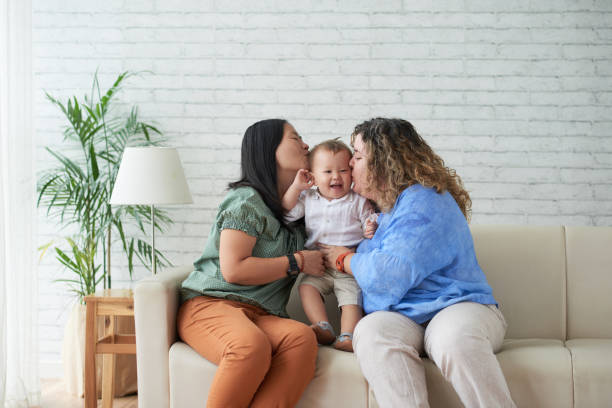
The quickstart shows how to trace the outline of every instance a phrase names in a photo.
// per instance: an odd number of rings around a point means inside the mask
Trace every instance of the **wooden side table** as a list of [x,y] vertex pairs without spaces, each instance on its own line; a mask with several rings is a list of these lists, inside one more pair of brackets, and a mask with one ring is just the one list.
[[[134,303],[132,290],[126,289],[106,289],[85,297],[86,307],[85,370],[85,408],[97,408],[96,371],[96,354],[103,354],[102,393],[102,408],[111,408],[113,403],[113,394],[116,354],[136,354],[135,334],[123,335],[116,333],[116,316],[134,316]],[[106,316],[104,336],[99,339],[97,335],[97,316]]]

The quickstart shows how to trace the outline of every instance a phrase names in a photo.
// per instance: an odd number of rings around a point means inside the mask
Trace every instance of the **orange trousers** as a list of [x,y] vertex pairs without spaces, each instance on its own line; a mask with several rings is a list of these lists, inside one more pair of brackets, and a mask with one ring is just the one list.
[[180,307],[177,319],[177,325],[179,336],[203,357],[218,365],[206,404],[207,408],[252,407],[272,408],[277,407],[294,407],[314,375],[317,352],[317,343],[313,330],[300,322],[272,315],[258,307],[240,302],[204,296],[198,296],[187,301]]

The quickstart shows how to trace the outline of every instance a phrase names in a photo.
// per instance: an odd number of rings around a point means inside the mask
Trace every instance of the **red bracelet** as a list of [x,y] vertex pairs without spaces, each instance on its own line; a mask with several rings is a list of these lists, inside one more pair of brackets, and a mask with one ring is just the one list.
[[338,256],[335,263],[336,265],[336,269],[340,272],[345,273],[344,266],[344,260],[346,256],[352,253],[351,251],[348,251],[343,253]]
[[297,250],[296,255],[298,255],[301,261],[301,268],[299,264],[298,263],[298,267],[300,271],[301,272],[302,272],[304,267],[304,257],[302,253],[302,251],[298,251]]

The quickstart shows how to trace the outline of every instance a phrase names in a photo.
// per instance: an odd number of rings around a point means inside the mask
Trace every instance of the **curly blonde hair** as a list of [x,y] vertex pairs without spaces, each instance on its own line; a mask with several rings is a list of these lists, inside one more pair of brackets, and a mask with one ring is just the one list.
[[393,207],[398,196],[406,188],[415,184],[420,184],[426,187],[433,187],[439,194],[447,191],[452,195],[468,222],[471,215],[471,200],[460,178],[453,169],[446,167],[443,160],[438,156],[417,132],[409,121],[398,119],[374,118],[356,126],[351,136],[351,144],[353,144],[356,136],[360,134],[368,154],[367,173],[368,190],[376,193],[378,197],[377,203],[383,211],[388,211]]

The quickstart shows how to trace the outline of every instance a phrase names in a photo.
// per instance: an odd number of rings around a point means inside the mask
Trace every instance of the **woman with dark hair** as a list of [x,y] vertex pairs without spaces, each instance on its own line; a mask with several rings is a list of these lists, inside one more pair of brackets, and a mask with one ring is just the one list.
[[351,162],[354,191],[374,201],[382,211],[374,237],[361,243],[354,254],[348,248],[328,246],[323,249],[328,266],[343,263],[344,271],[354,276],[362,290],[364,312],[368,314],[356,325],[353,341],[354,350],[364,375],[370,384],[381,407],[428,407],[428,399],[424,367],[420,357],[425,352],[452,385],[466,407],[514,407],[505,379],[494,353],[501,347],[507,325],[477,260],[468,223],[471,201],[459,178],[427,144],[408,121],[397,119],[376,118],[356,126],[351,138],[355,152]]
[[323,258],[319,251],[302,251],[306,239],[303,226],[285,224],[281,199],[300,168],[308,168],[308,148],[291,124],[278,118],[256,122],[246,130],[242,143],[240,180],[230,184],[230,190],[220,205],[203,254],[194,264],[195,269],[182,284],[182,302],[177,319],[178,335],[201,355],[218,366],[206,403],[206,407],[290,407],[295,405],[314,374],[318,343],[311,328],[288,318],[285,308],[298,272],[320,277],[324,272]]

